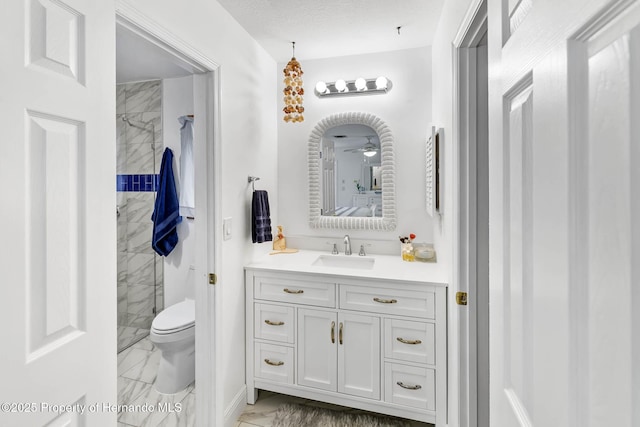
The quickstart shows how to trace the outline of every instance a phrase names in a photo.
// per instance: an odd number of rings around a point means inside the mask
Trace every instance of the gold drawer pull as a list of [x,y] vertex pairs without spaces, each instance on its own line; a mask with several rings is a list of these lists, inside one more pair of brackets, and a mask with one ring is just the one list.
[[343,324],[344,323],[340,322],[339,327],[339,344],[342,345],[343,343]]
[[420,340],[406,340],[400,337],[397,337],[397,341],[401,342],[401,343],[413,345],[421,344],[423,342]]
[[374,301],[379,303],[390,304],[397,303],[397,300],[395,299],[383,299],[376,297],[372,299],[374,300]]
[[264,359],[265,363],[272,366],[281,366],[285,364],[283,363],[285,362],[281,361],[274,362],[268,359]]
[[303,290],[293,290],[286,288],[284,288],[284,292],[291,294],[301,294],[305,291]]
[[285,324],[284,322],[280,321],[271,321],[267,319],[266,321],[265,319],[265,323],[272,326],[281,326]]
[[403,388],[411,390],[418,390],[422,388],[420,385],[416,385],[410,386],[404,384],[403,382],[399,381],[396,384]]
[[335,343],[335,321],[332,321],[331,324],[331,342],[334,343]]

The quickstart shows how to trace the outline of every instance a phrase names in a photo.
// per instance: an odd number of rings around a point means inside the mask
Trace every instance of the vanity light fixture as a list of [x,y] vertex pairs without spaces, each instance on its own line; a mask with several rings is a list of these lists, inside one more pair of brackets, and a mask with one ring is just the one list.
[[334,86],[337,91],[341,93],[348,92],[347,84],[345,81],[345,80],[340,79],[335,82]]
[[387,93],[392,88],[392,84],[390,80],[383,76],[371,79],[365,79],[360,77],[355,80],[347,80],[339,79],[334,82],[330,82],[318,81],[315,87],[315,94],[319,97],[338,95],[377,94]]
[[375,81],[376,88],[379,90],[386,90],[389,82],[387,78],[383,76],[379,76]]
[[317,93],[323,94],[328,93],[328,89],[326,83],[322,81],[318,81],[320,82],[317,82],[315,89]]

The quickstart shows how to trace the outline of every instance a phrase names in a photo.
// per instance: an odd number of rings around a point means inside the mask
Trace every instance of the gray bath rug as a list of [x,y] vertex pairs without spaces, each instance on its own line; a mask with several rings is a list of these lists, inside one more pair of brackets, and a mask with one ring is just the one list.
[[409,422],[404,420],[382,416],[373,415],[365,413],[355,413],[348,411],[337,411],[305,405],[286,403],[278,408],[276,412],[272,427],[410,427]]

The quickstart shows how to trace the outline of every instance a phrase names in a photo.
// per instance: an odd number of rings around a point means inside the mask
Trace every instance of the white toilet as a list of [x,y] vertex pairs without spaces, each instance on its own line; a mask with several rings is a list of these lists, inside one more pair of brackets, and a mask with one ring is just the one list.
[[166,394],[173,394],[182,390],[194,381],[195,377],[195,305],[194,300],[188,298],[167,308],[153,319],[150,334],[150,339],[161,352],[161,358],[155,383],[155,387],[158,392]]

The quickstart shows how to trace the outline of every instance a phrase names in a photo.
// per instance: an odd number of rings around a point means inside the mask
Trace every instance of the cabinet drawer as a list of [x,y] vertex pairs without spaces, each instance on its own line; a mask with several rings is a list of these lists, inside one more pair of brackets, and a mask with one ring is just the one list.
[[435,365],[435,324],[431,323],[407,321],[395,319],[385,319],[384,328],[385,333],[384,338],[384,351],[385,357],[395,359],[413,362],[423,363]]
[[436,407],[435,403],[435,370],[431,369],[404,365],[393,363],[385,363],[385,402],[413,407],[428,410],[435,411]]
[[254,330],[255,338],[275,341],[293,344],[295,335],[294,330],[294,311],[293,307],[280,306],[276,305],[256,303],[254,309]]
[[340,285],[340,308],[353,310],[409,316],[432,319],[435,319],[435,293],[431,291],[417,291],[401,290],[382,288],[373,288],[361,286],[344,285]]
[[267,277],[261,276],[254,279],[254,295],[255,299],[293,303],[316,306],[335,308],[335,284],[321,281],[316,281],[305,279],[293,279],[278,277]]
[[289,384],[293,384],[294,362],[294,352],[293,348],[262,343],[255,343],[254,377],[262,378]]

